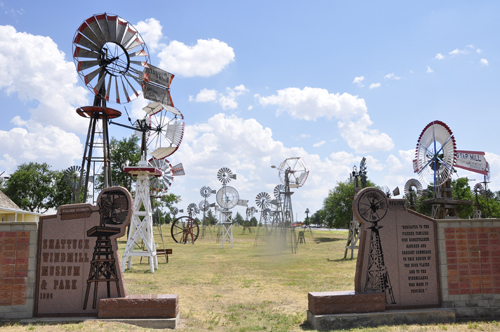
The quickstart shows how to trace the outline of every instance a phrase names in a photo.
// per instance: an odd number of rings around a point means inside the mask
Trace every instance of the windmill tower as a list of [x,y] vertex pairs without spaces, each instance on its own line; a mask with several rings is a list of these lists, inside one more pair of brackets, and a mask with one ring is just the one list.
[[220,212],[220,222],[222,237],[222,247],[224,250],[224,245],[226,241],[231,242],[231,248],[233,248],[233,234],[232,213],[230,210],[238,204],[239,200],[239,195],[236,189],[227,185],[232,179],[236,179],[236,174],[233,174],[231,170],[227,167],[223,167],[218,171],[217,176],[218,180],[223,184],[222,188],[217,192],[216,196],[216,200],[221,209]]
[[284,186],[282,209],[282,226],[281,230],[283,243],[291,249],[292,253],[296,253],[297,249],[297,237],[293,225],[294,221],[293,216],[293,212],[291,196],[294,193],[289,190],[292,188],[298,188],[302,187],[307,179],[309,172],[306,164],[302,158],[298,157],[293,157],[285,160],[281,163],[278,169],[278,174],[281,181]]
[[[351,211],[351,220],[349,226],[349,232],[348,237],[347,244],[345,248],[344,259],[346,258],[349,250],[351,250],[351,260],[354,256],[354,250],[359,248],[358,243],[360,235],[360,226],[359,222]],[[359,172],[354,165],[353,170],[350,176],[351,181],[354,181],[354,189],[353,198],[363,188],[361,187],[366,187],[367,175],[366,159],[367,158],[363,157],[360,163]]]
[[416,211],[416,207],[417,201],[419,198],[424,193],[423,188],[420,182],[416,179],[411,179],[406,182],[406,183],[404,187],[404,192],[406,196],[409,205],[409,209]]

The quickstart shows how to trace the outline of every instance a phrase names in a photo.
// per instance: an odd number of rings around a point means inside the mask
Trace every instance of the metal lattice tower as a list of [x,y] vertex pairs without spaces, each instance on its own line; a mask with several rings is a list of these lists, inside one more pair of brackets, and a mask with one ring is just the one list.
[[380,228],[375,221],[369,229],[371,230],[370,239],[370,245],[368,261],[367,276],[366,283],[364,289],[365,292],[383,292],[386,296],[386,303],[391,304],[395,303],[392,287],[390,281],[388,272],[384,262],[383,254],[379,231]]

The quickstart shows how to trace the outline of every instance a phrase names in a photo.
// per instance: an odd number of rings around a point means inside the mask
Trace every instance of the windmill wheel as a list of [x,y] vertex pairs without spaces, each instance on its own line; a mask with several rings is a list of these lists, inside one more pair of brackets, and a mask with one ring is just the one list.
[[183,216],[178,218],[172,223],[171,230],[171,235],[173,239],[176,243],[184,243],[182,244],[190,243],[194,243],[198,237],[199,233],[199,226],[197,222],[192,218],[188,216]]
[[192,215],[196,215],[199,212],[198,207],[195,203],[190,203],[187,208],[187,210],[188,214]]
[[157,177],[153,177],[150,181],[150,186],[152,191],[159,192],[166,191],[172,184],[173,180],[172,167],[170,163],[165,159],[161,159],[151,158],[148,163],[153,167],[160,169],[164,175]]
[[120,104],[129,102],[139,96],[142,89],[141,83],[144,79],[143,69],[149,67],[150,60],[146,45],[139,33],[131,24],[116,15],[105,14],[93,15],[83,22],[76,32],[73,41],[73,57],[79,75],[88,88],[102,99]]
[[211,196],[211,188],[207,186],[205,186],[200,189],[200,193],[202,197],[207,198]]
[[416,149],[415,160],[413,161],[415,173],[418,173],[422,181],[428,184],[433,184],[435,187],[444,184],[450,177],[453,172],[453,168],[456,162],[456,144],[454,136],[450,128],[444,122],[438,121],[433,121],[426,126],[419,137]]
[[481,183],[477,183],[474,187],[474,193],[477,194],[483,194],[484,190],[484,188],[482,184]]
[[149,130],[147,134],[147,139],[146,146],[150,155],[158,159],[162,159],[171,155],[178,149],[183,139],[184,129],[183,115],[179,110],[173,107],[163,105],[157,102],[152,102],[142,109],[149,115]]
[[228,168],[227,167],[223,167],[218,171],[217,176],[218,180],[224,185],[225,185],[230,182],[233,177],[232,171]]
[[380,190],[383,191],[385,195],[389,198],[391,197],[391,193],[389,188],[386,186],[382,186],[381,185]]
[[278,169],[279,177],[283,185],[285,185],[288,177],[289,187],[292,188],[298,188],[304,185],[309,173],[307,166],[304,160],[300,157],[291,157],[293,158],[288,158],[281,163]]
[[274,197],[279,200],[281,199],[281,197],[285,191],[285,186],[282,184],[278,184],[274,189]]
[[73,165],[75,166],[71,166],[64,171],[64,175],[63,176],[64,180],[69,187],[74,190],[76,190],[79,184],[80,177],[85,177],[85,171],[79,166]]
[[175,216],[179,213],[179,209],[176,207],[172,207],[170,211],[171,213],[174,217],[175,219]]
[[200,210],[201,211],[205,212],[209,210],[210,206],[210,205],[206,200],[202,200],[202,202],[201,200],[198,206]]
[[258,194],[257,195],[255,199],[256,204],[259,208],[264,209],[270,206],[271,197],[268,193],[264,192],[262,192]]
[[404,192],[407,196],[413,193],[414,193],[418,196],[421,196],[423,193],[423,188],[420,182],[416,179],[411,179],[407,181],[404,187]]

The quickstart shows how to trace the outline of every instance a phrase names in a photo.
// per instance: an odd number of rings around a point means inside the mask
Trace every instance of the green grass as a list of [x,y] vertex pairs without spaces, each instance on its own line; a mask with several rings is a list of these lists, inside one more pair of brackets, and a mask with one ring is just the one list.
[[[296,331],[311,330],[306,321],[307,299],[308,292],[354,290],[355,260],[343,260],[347,232],[332,231],[305,233],[306,243],[299,245],[297,253],[293,255],[290,250],[284,250],[280,254],[263,244],[254,246],[256,232],[242,234],[242,227],[234,227],[234,248],[227,242],[224,249],[216,242],[214,229],[203,238],[199,238],[195,244],[177,244],[172,241],[169,228],[164,225],[163,232],[166,248],[174,249],[167,265],[163,257],[159,257],[159,269],[152,275],[149,270],[146,258],[139,265],[139,258],[134,258],[132,266],[124,275],[128,294],[179,294],[180,320],[178,331]],[[14,323],[2,323],[0,331],[126,331],[147,330],[128,324],[96,321],[87,321],[80,323],[23,325]],[[470,322],[457,324],[387,326],[369,329],[354,329],[359,331],[499,331],[498,322]],[[119,240],[120,251],[125,247],[125,239]],[[156,227],[157,243],[161,243]]]

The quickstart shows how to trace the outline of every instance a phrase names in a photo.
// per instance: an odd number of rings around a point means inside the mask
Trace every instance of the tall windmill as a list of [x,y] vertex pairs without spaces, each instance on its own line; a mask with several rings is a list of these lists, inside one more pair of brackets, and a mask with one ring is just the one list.
[[284,186],[282,209],[283,216],[282,223],[283,244],[291,249],[292,253],[296,253],[297,249],[297,237],[295,232],[292,203],[291,196],[294,193],[289,190],[292,188],[298,188],[302,187],[307,179],[309,172],[308,168],[304,160],[300,157],[291,157],[293,158],[288,158],[282,162],[278,168],[278,174],[281,181]]
[[[92,16],[83,22],[75,33],[73,41],[73,57],[78,74],[87,87],[95,94],[93,105],[77,108],[77,114],[90,120],[81,168],[82,170],[78,185],[78,193],[83,186],[83,202],[87,202],[87,198],[90,176],[95,180],[92,189],[92,201],[94,201],[96,188],[95,179],[97,174],[102,174],[102,187],[106,188],[112,184],[109,142],[108,120],[119,117],[121,112],[106,106],[109,101],[119,104],[127,103],[140,95],[142,78],[141,74],[150,61],[146,45],[139,33],[131,24],[119,16],[104,13]],[[120,93],[124,98],[120,99]]]
[[[360,225],[354,214],[351,211],[351,219],[349,225],[349,231],[347,243],[345,248],[344,259],[346,258],[349,250],[351,250],[351,260],[354,256],[354,250],[359,248],[358,243],[360,235]],[[366,187],[367,181],[367,170],[366,159],[367,158],[363,157],[360,163],[359,172],[356,166],[353,166],[353,170],[350,174],[350,180],[354,181],[353,198],[362,188]]]
[[450,128],[444,122],[436,120],[426,125],[419,137],[416,148],[415,157],[413,164],[414,172],[418,174],[423,183],[434,186],[434,198],[423,201],[423,203],[432,205],[432,210],[431,217],[437,219],[444,219],[448,217],[459,217],[455,207],[458,205],[472,205],[473,201],[461,200],[456,200],[452,198],[451,175],[455,172],[454,167],[456,166],[457,156],[455,137]]
[[222,188],[218,190],[216,196],[216,200],[221,209],[220,219],[220,223],[222,234],[222,247],[224,250],[224,243],[227,241],[231,243],[231,248],[233,248],[233,227],[231,218],[232,212],[229,210],[233,208],[239,203],[239,195],[236,189],[232,187],[227,185],[232,179],[236,179],[236,174],[233,174],[231,170],[226,167],[224,167],[218,170],[217,176],[218,180],[223,184]]

